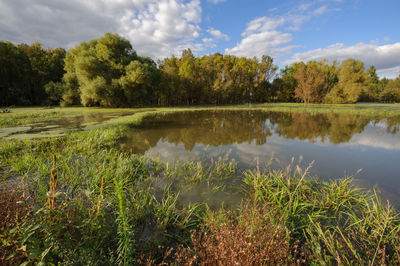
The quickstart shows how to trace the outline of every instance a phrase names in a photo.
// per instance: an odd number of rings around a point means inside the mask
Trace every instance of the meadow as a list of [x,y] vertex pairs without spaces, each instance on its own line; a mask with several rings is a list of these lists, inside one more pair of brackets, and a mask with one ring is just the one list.
[[[55,137],[27,139],[0,139],[0,260],[3,265],[23,264],[102,265],[117,264],[121,265],[142,264],[180,265],[184,264],[205,265],[322,264],[370,264],[400,264],[400,225],[399,212],[387,202],[383,203],[376,191],[357,188],[349,177],[332,181],[322,181],[309,174],[309,168],[302,169],[294,162],[282,169],[239,169],[235,162],[221,158],[208,165],[198,162],[188,161],[172,164],[120,149],[119,142],[132,127],[141,124],[144,118],[155,114],[199,110],[247,110],[249,105],[236,106],[215,106],[125,109],[72,107],[68,108],[13,108],[9,114],[0,114],[0,127],[7,128],[89,113],[133,112],[132,114],[110,119],[89,130],[71,132]],[[262,104],[252,105],[251,109],[268,111],[322,113],[344,113],[378,117],[394,117],[400,115],[400,105],[374,104],[334,105]],[[229,193],[226,182],[238,176],[244,181],[240,184],[243,197],[240,203],[231,205],[210,206],[207,201],[190,201],[182,199],[182,192],[197,189],[199,184],[204,188],[202,196],[206,199],[212,194]]]

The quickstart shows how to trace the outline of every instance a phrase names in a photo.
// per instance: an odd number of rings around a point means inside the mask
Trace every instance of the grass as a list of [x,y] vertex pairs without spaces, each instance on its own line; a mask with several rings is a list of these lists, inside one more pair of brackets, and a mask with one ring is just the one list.
[[[127,123],[134,122],[138,119],[152,113],[167,113],[183,111],[214,110],[237,110],[248,109],[250,105],[219,106],[176,107],[140,108],[103,108],[71,107],[16,107],[10,109],[11,113],[0,114],[0,128],[2,128],[41,122],[56,118],[75,116],[90,113],[134,112],[138,112],[143,113],[138,117],[135,115],[121,118],[113,119],[105,124],[112,124]],[[398,116],[400,112],[400,104],[310,104],[306,105],[298,103],[267,103],[265,104],[255,104],[251,105],[251,109],[267,111],[292,112],[325,113],[337,113],[358,114],[390,117],[391,116]]]
[[[196,110],[206,107],[195,108],[157,109],[143,109],[132,115],[110,120],[100,128],[86,131],[69,133],[62,137],[26,140],[0,140],[0,188],[0,257],[2,264],[66,264],[70,265],[137,264],[307,264],[400,264],[400,226],[399,213],[388,204],[384,205],[373,191],[363,191],[353,186],[350,178],[328,182],[323,182],[309,176],[308,171],[294,167],[277,171],[268,170],[239,171],[234,161],[218,160],[209,165],[195,162],[181,162],[173,165],[118,150],[118,143],[132,124],[140,124],[144,117],[160,112]],[[233,188],[226,185],[240,176],[242,189],[242,203],[226,207],[207,201],[214,193],[232,193]],[[296,108],[309,112],[308,108],[281,104],[268,107],[283,110]],[[81,107],[59,111],[69,116],[81,112]],[[331,107],[338,112],[349,112],[345,106]],[[369,113],[369,105],[357,111]],[[246,108],[246,106],[217,108],[219,109]],[[389,109],[397,110],[398,106],[391,104]],[[201,197],[187,197],[196,193]],[[378,114],[389,111],[377,110]]]

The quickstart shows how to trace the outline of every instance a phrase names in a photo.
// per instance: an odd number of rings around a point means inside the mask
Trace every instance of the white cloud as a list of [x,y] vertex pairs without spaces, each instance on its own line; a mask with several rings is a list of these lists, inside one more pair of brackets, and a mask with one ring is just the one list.
[[312,12],[312,14],[317,15],[321,15],[327,12],[328,11],[328,7],[325,5],[323,6],[322,6],[316,9]]
[[29,43],[38,40],[48,47],[71,47],[84,40],[88,40],[102,36],[106,32],[115,32],[129,39],[138,53],[157,58],[171,55],[173,53],[179,53],[184,48],[193,46],[195,51],[204,49],[203,44],[197,40],[201,33],[200,25],[202,12],[200,0],[160,0],[87,0],[83,1],[73,0],[66,1],[56,0],[0,0],[0,39],[18,43],[23,42]]
[[305,61],[327,59],[331,61],[334,60],[342,61],[348,58],[354,58],[363,61],[367,67],[374,65],[377,69],[378,74],[386,76],[399,73],[400,69],[400,42],[380,46],[376,44],[359,43],[352,46],[346,46],[341,43],[337,43],[324,48],[316,49],[294,54],[291,59],[286,62],[288,64],[300,61]]
[[265,16],[254,19],[248,23],[242,34],[243,39],[232,48],[225,49],[225,53],[240,56],[252,57],[255,56],[268,55],[276,58],[281,56],[284,53],[290,53],[292,49],[300,46],[296,45],[289,45],[293,40],[292,32],[299,31],[302,25],[305,21],[309,20],[314,16],[318,16],[335,9],[331,9],[326,5],[321,5],[319,1],[312,2],[306,2],[294,7],[285,14],[280,16]]
[[219,39],[227,40],[228,41],[230,39],[228,35],[225,34],[218,30],[211,27],[212,28],[210,28],[206,31],[213,36]]
[[201,28],[197,25],[201,20],[201,9],[199,0],[195,0],[188,3],[184,3],[180,1],[172,0],[167,1],[161,1],[148,4],[146,9],[141,11],[139,15],[135,16],[134,12],[130,11],[122,18],[120,23],[123,29],[122,34],[128,37],[131,41],[134,47],[140,52],[158,58],[167,56],[173,53],[177,54],[184,48],[191,46],[197,46],[192,42],[200,36]]
[[228,1],[226,0],[209,0],[207,1],[215,4],[216,4]]
[[239,56],[244,56],[248,57],[257,56],[268,55],[276,57],[279,56],[280,52],[284,49],[283,45],[288,44],[292,39],[292,35],[289,33],[284,33],[277,30],[278,27],[284,24],[285,20],[282,18],[276,20],[266,17],[260,17],[262,18],[257,18],[248,23],[246,28],[242,35],[244,38],[234,47],[230,49],[226,49],[225,53],[234,55]]
[[205,46],[213,48],[216,47],[215,40],[212,38],[203,38],[202,41],[203,42]]

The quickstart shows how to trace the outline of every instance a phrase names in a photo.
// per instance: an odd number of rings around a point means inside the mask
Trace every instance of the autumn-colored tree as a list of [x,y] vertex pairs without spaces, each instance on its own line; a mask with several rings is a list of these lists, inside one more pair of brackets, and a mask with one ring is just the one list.
[[324,96],[323,90],[325,85],[326,79],[324,73],[320,69],[316,61],[311,61],[306,64],[302,62],[297,64],[296,70],[294,76],[297,82],[297,85],[295,89],[295,97],[299,99],[306,104],[309,103],[321,102]]

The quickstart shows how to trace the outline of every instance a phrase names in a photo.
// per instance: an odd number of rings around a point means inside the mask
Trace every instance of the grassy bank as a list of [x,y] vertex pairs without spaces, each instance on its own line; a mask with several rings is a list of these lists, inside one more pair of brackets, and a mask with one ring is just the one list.
[[[0,140],[0,173],[1,177],[0,196],[0,261],[4,264],[35,263],[76,265],[143,264],[214,264],[218,263],[229,264],[400,264],[400,224],[398,212],[388,205],[383,205],[375,194],[354,188],[349,178],[333,182],[323,182],[309,176],[307,169],[294,168],[285,170],[261,172],[257,170],[239,171],[234,162],[219,160],[208,166],[193,162],[185,162],[172,165],[127,152],[120,152],[118,145],[119,141],[133,124],[140,124],[144,117],[159,112],[197,110],[205,107],[192,108],[175,108],[143,109],[132,115],[110,120],[97,129],[87,131],[70,133],[62,137],[30,140]],[[207,199],[213,193],[230,193],[230,188],[225,186],[226,181],[239,175],[242,179],[242,203],[223,208],[212,208]],[[301,111],[310,111],[309,107],[274,105],[266,108],[285,110],[297,108]],[[81,112],[81,108],[60,110],[61,115],[71,115]],[[199,193],[203,196],[192,202],[183,194]],[[214,107],[218,109],[241,109],[245,106],[230,107]],[[356,111],[370,112],[368,107]],[[342,107],[332,109],[343,113]]]
[[[243,105],[211,106],[182,107],[146,108],[96,108],[74,107],[25,107],[27,108],[18,107],[10,109],[11,113],[0,114],[0,128],[24,125],[64,117],[70,117],[84,114],[97,113],[130,112],[168,112],[208,110],[243,110],[251,109],[268,111],[291,112],[323,113],[335,113],[356,114],[374,116],[396,116],[400,115],[400,104],[310,104],[306,105],[299,103],[267,103],[265,104],[252,104],[250,108],[248,104]],[[129,119],[124,122],[129,122]]]

